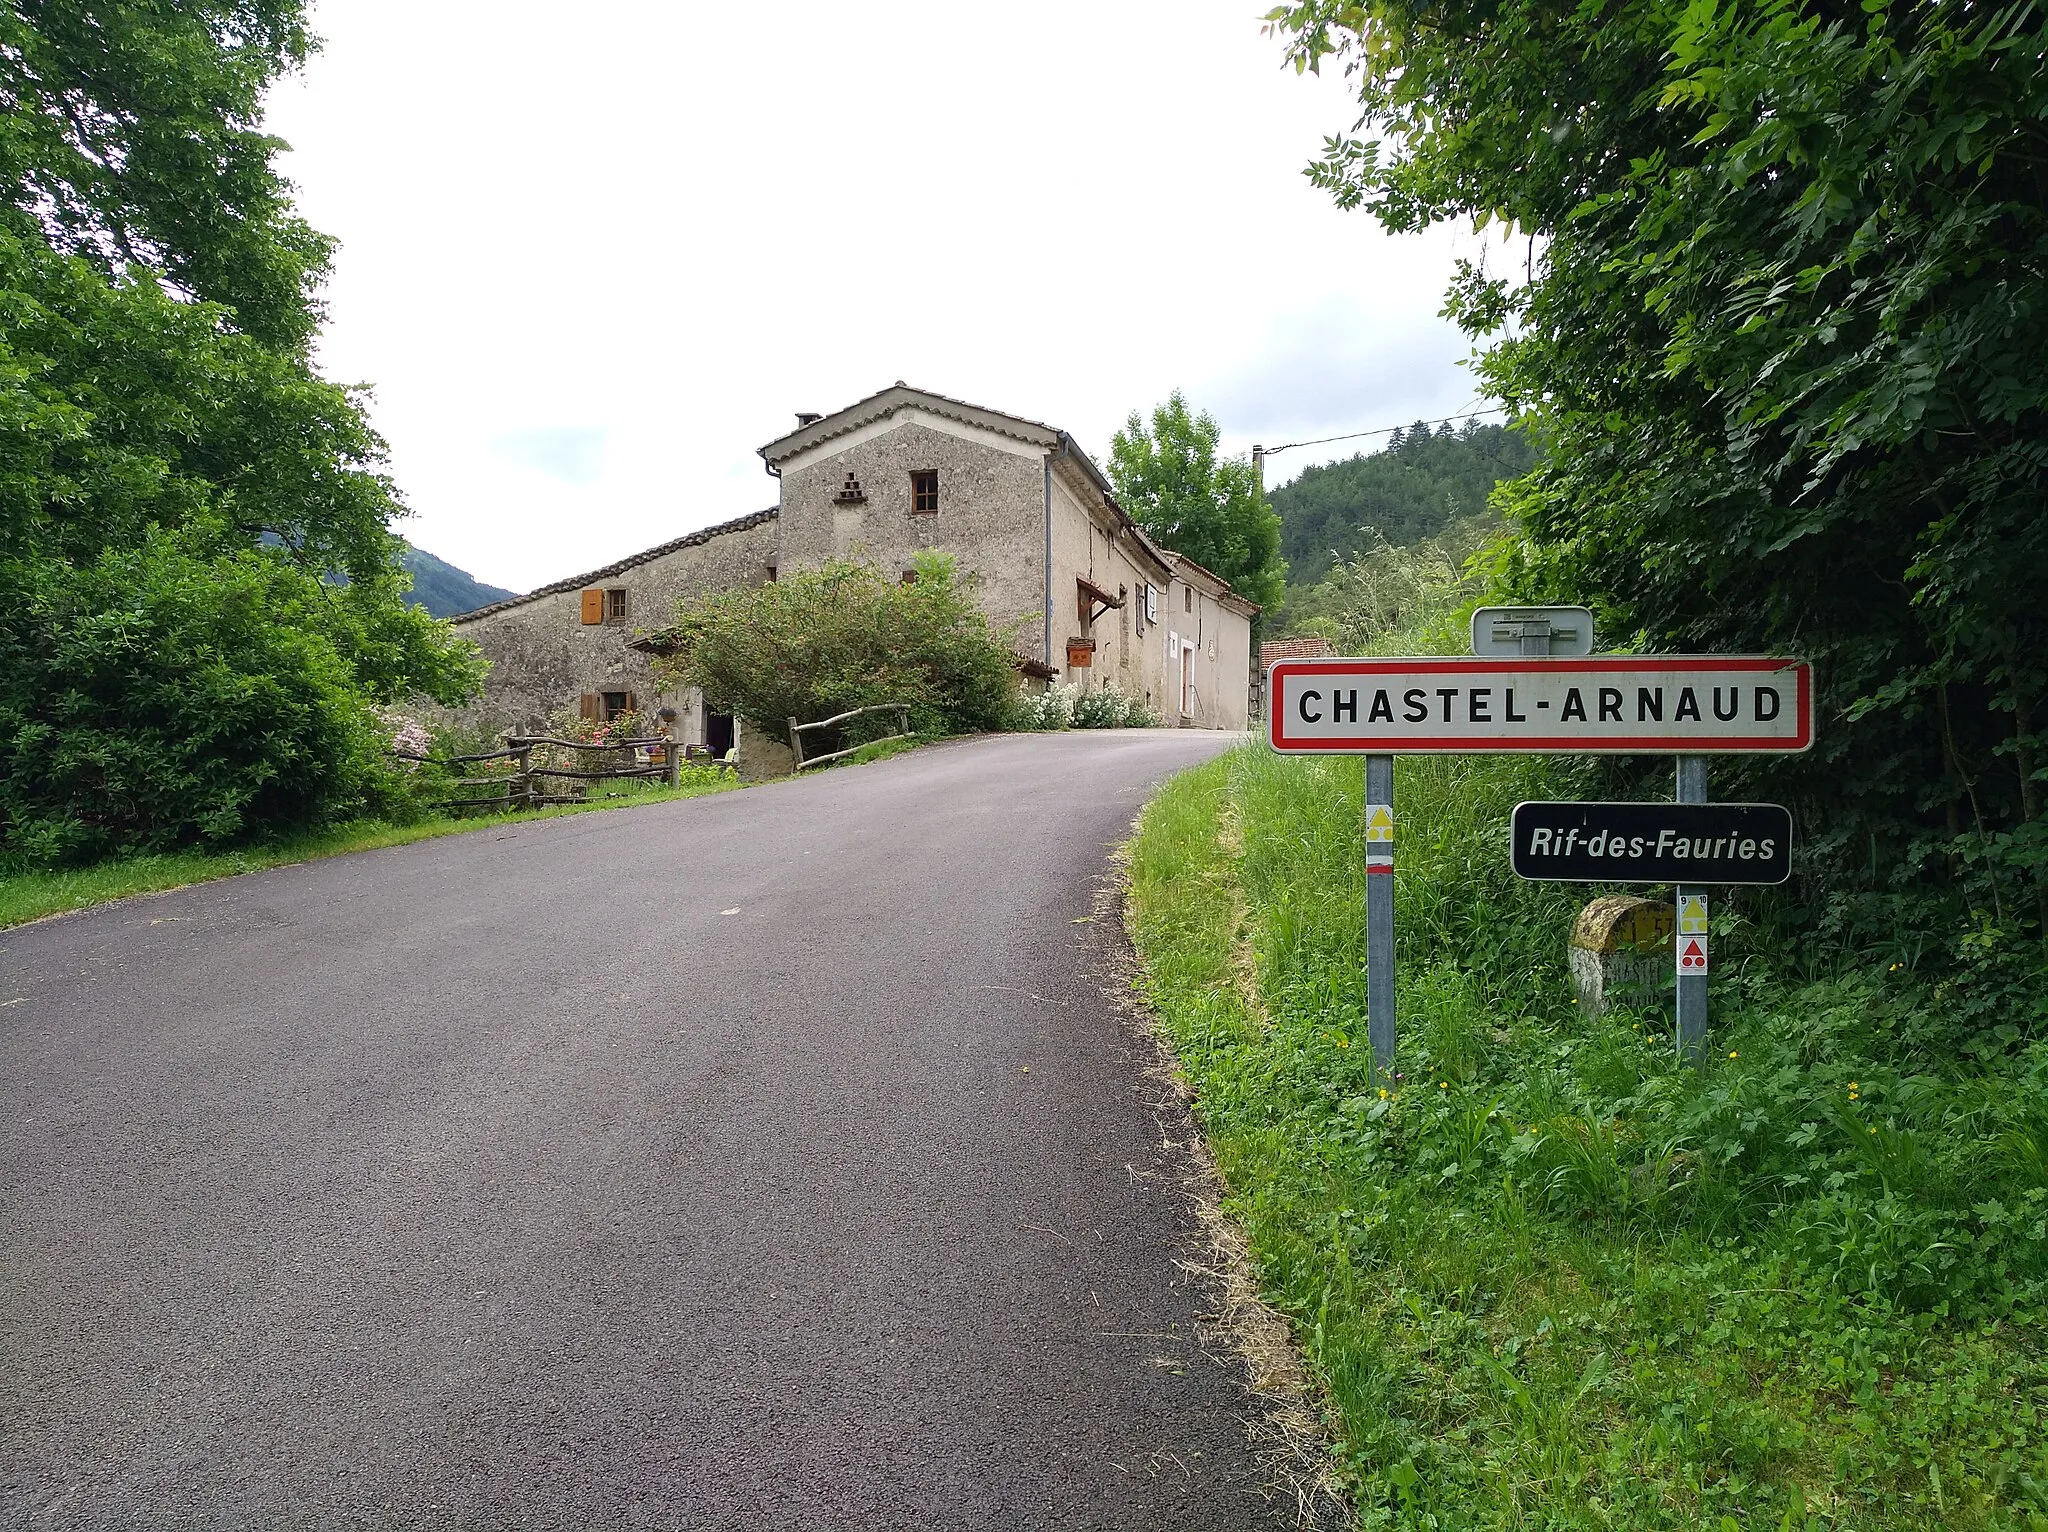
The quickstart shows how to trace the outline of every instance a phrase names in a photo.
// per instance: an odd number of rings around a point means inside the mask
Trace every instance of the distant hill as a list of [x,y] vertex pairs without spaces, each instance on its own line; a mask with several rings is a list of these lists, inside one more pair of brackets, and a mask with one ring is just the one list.
[[467,573],[424,551],[408,545],[401,555],[401,562],[413,577],[413,588],[407,598],[409,604],[423,606],[435,617],[449,617],[513,597],[519,593],[479,582]]
[[1348,558],[1373,545],[1375,532],[1391,544],[1406,546],[1435,535],[1451,523],[1483,512],[1491,487],[1501,479],[1519,476],[1535,464],[1536,453],[1519,433],[1504,425],[1467,422],[1462,429],[1445,425],[1434,432],[1422,422],[1395,437],[1384,450],[1309,469],[1267,497],[1282,522],[1282,552],[1287,561],[1289,588],[1307,587],[1326,576],[1336,558]]

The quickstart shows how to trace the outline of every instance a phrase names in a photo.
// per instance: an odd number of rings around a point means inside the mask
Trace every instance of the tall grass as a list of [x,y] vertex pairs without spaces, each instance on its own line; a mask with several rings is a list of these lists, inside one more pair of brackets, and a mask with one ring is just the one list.
[[2023,1036],[1965,1049],[1939,999],[1902,973],[1782,971],[1761,943],[1714,979],[1714,1061],[1703,1071],[1677,1063],[1665,1013],[1579,1014],[1568,995],[1564,943],[1586,890],[1517,881],[1507,869],[1506,816],[1519,798],[1577,795],[1577,766],[1547,760],[1402,759],[1396,786],[1401,1042],[1394,1078],[1374,1075],[1365,1041],[1361,773],[1357,761],[1282,760],[1253,747],[1180,777],[1149,807],[1131,851],[1131,919],[1151,998],[1175,1044],[1272,1298],[1289,1316],[1327,1393],[1339,1451],[1365,1526],[1415,1528],[2048,1528],[2048,1353],[2039,1324],[2048,1287],[2048,1048]]

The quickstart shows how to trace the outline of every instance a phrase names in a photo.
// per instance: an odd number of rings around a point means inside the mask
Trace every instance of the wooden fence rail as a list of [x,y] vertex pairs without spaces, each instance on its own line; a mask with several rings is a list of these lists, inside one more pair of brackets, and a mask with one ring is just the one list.
[[[549,793],[542,790],[542,778],[567,779],[579,782],[628,779],[639,780],[664,779],[670,788],[680,787],[680,769],[688,749],[663,735],[598,743],[547,736],[505,736],[507,749],[458,755],[439,759],[396,750],[389,752],[397,759],[421,763],[460,766],[499,760],[516,760],[517,766],[507,773],[457,776],[448,784],[457,789],[502,786],[502,791],[493,794],[442,799],[441,808],[492,807],[512,809],[589,801],[581,793]],[[625,752],[626,763],[606,769],[584,770],[532,764],[534,748],[544,746],[583,752]],[[664,754],[659,764],[639,765],[637,750],[658,747]]]
[[[787,719],[790,742],[795,761],[794,769],[798,771],[850,755],[872,744],[910,737],[909,704],[880,704],[856,708],[838,715],[802,725],[793,716]],[[803,733],[829,728],[866,714],[892,712],[898,715],[900,732],[864,742],[860,745],[807,758],[803,755]]]

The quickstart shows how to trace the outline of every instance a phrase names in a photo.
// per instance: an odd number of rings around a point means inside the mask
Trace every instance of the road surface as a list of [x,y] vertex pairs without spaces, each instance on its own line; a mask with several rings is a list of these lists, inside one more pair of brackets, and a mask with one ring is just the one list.
[[524,824],[259,873],[0,933],[0,1524],[9,1527],[886,1528],[1229,1529],[1291,1525],[1291,1504],[1267,1499],[1246,1424],[1260,1409],[1195,1333],[1210,1300],[1177,1264],[1200,1245],[1140,1075],[1145,1053],[1109,1000],[1116,931],[1092,920],[1108,854],[1160,777],[1223,749],[1226,736],[1158,731],[987,738],[712,798]]

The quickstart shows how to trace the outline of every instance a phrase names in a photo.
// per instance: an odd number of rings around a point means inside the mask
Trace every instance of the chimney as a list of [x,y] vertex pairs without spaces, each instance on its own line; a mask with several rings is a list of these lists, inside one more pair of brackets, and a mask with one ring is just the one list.
[[814,412],[796,412],[797,427],[800,429],[808,426],[823,418],[822,414]]

